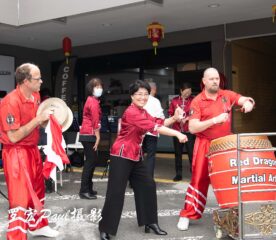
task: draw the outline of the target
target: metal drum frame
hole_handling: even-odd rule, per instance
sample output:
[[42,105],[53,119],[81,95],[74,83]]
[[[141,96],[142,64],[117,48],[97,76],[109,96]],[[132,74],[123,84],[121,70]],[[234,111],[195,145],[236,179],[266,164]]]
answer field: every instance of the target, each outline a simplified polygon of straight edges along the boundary
[[[245,133],[237,134],[237,157],[238,179],[238,206],[233,208],[224,209],[220,209],[214,210],[213,214],[214,226],[217,238],[220,239],[228,235],[229,236],[234,239],[242,240],[245,239],[276,239],[276,201],[272,201],[252,202],[246,203],[242,201],[242,193],[263,192],[275,192],[276,196],[276,188],[270,189],[242,190],[240,178],[242,177],[241,152],[253,152],[276,151],[276,147],[274,147],[263,149],[241,149],[241,137],[256,136],[276,136],[276,132],[270,132],[266,133]],[[253,229],[251,233],[245,234],[245,230],[246,226],[249,230]],[[245,213],[247,209],[250,212]]]

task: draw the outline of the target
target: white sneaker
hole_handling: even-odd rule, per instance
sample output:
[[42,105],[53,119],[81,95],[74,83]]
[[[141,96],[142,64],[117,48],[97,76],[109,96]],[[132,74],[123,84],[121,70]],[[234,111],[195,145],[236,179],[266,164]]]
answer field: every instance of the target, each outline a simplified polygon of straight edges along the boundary
[[184,231],[188,230],[189,226],[189,218],[184,217],[180,217],[178,222],[177,227],[179,230]]
[[50,238],[54,238],[58,236],[59,234],[59,232],[53,229],[48,226],[44,226],[46,227],[43,227],[39,229],[32,231],[29,230],[30,235],[35,236],[33,237],[40,236],[44,236]]

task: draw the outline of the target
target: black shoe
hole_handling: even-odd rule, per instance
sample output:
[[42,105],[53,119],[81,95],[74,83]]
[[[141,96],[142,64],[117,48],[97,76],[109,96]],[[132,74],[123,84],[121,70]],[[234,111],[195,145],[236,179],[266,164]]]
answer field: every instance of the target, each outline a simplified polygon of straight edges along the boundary
[[173,181],[181,181],[182,180],[182,176],[180,175],[176,175],[173,179]]
[[161,229],[160,228],[158,224],[156,223],[152,223],[154,224],[145,225],[145,233],[150,233],[150,230],[153,230],[156,235],[167,235],[167,232]]
[[46,190],[45,188],[46,193],[52,193],[54,191],[53,188],[53,183],[51,179],[50,178],[45,180]]
[[97,195],[97,191],[92,190],[91,192],[90,190],[90,194],[95,195]]
[[97,196],[90,193],[79,193],[79,197],[82,199],[86,199],[90,200],[97,199]]
[[104,232],[100,232],[100,239],[103,240],[107,240],[111,239],[110,235],[109,234]]

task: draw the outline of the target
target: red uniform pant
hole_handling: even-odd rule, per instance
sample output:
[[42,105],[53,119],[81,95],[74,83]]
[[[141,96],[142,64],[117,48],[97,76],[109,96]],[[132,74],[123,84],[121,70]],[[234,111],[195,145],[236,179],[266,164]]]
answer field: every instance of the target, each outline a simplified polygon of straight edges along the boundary
[[210,182],[208,172],[208,160],[207,155],[209,150],[210,142],[208,139],[196,137],[193,154],[192,169],[192,178],[187,190],[186,194],[184,207],[180,213],[180,217],[186,217],[190,219],[197,219],[201,218],[206,204],[207,198],[208,187]]
[[45,189],[44,184],[44,179],[42,173],[42,161],[37,146],[13,146],[9,147],[4,145],[2,156],[4,161],[4,172],[7,184],[9,203],[9,223],[7,233],[7,240],[27,240],[27,229],[34,230],[48,225],[48,220],[43,217],[43,213],[38,213],[37,209],[41,208],[44,204]]

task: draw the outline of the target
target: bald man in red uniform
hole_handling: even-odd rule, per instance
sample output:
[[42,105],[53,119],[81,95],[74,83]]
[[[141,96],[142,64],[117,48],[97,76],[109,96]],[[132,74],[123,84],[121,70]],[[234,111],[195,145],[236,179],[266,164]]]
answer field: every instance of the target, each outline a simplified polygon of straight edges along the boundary
[[2,155],[4,163],[4,172],[8,190],[9,208],[9,224],[7,232],[7,240],[27,240],[27,229],[34,236],[56,237],[58,232],[50,228],[47,220],[40,211],[43,209],[45,189],[44,188],[44,181],[42,173],[42,162],[39,151],[37,146],[39,138],[39,125],[49,119],[49,115],[53,112],[46,110],[36,117],[36,113],[40,102],[39,90],[42,83],[40,71],[36,65],[27,63],[18,67],[15,74],[17,85],[16,89],[9,93],[6,97],[2,99],[0,106],[0,140],[3,145]]
[[208,168],[208,160],[206,156],[208,153],[211,140],[231,134],[231,110],[232,104],[241,106],[244,113],[252,111],[254,104],[254,100],[249,97],[244,97],[239,94],[229,90],[223,90],[219,89],[220,79],[218,71],[214,68],[209,68],[204,71],[204,74],[202,80],[204,88],[200,94],[195,97],[191,104],[189,123],[189,128],[190,132],[196,134],[196,138],[193,155],[192,178],[187,190],[184,207],[180,213],[180,218],[177,226],[179,230],[187,230],[189,225],[189,219],[198,219],[202,217],[206,202],[209,183]]

